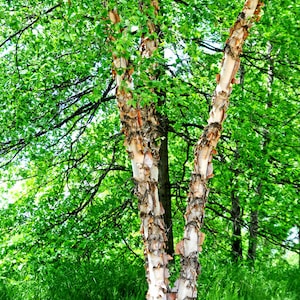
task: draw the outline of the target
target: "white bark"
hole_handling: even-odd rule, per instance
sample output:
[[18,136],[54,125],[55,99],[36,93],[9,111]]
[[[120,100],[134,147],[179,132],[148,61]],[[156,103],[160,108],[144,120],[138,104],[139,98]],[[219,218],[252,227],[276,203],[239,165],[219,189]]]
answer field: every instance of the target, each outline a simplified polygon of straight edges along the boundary
[[239,57],[242,50],[242,46],[248,35],[248,30],[259,14],[261,5],[258,0],[247,0],[236,22],[230,31],[230,36],[226,43],[221,69],[220,75],[217,76],[217,84],[212,101],[212,107],[208,121],[208,124],[196,145],[195,152],[194,170],[191,178],[187,209],[185,216],[186,221],[183,238],[180,249],[181,259],[181,272],[178,287],[177,300],[197,299],[197,278],[200,270],[200,266],[198,260],[198,255],[200,250],[202,237],[200,230],[203,224],[204,212],[209,190],[207,186],[208,179],[213,177],[212,158],[216,152],[215,148],[221,135],[222,125],[226,116],[226,111],[229,104],[229,97],[231,93],[233,83],[235,83],[235,76],[239,68],[240,61]]
[[[132,165],[133,175],[136,185],[136,192],[139,202],[139,208],[141,220],[141,232],[143,236],[145,250],[146,270],[148,285],[147,299],[152,300],[160,299],[167,300],[168,284],[168,279],[169,275],[167,265],[170,258],[165,252],[166,240],[165,226],[163,217],[164,210],[159,200],[158,189],[158,174],[159,146],[157,142],[159,136],[158,127],[158,121],[154,105],[150,104],[141,109],[137,103],[137,107],[133,107],[127,103],[132,99],[132,92],[133,88],[132,79],[132,69],[128,62],[125,58],[113,55],[113,70],[115,75],[116,85],[116,96],[120,112],[120,116],[125,137],[125,143]],[[141,56],[145,59],[149,58],[156,49],[158,42],[147,37],[142,37],[140,47]],[[109,16],[113,24],[119,23],[120,19],[116,10],[109,12]],[[149,19],[148,24],[149,33],[153,33],[155,26]],[[157,1],[150,1],[157,14],[158,6]]]

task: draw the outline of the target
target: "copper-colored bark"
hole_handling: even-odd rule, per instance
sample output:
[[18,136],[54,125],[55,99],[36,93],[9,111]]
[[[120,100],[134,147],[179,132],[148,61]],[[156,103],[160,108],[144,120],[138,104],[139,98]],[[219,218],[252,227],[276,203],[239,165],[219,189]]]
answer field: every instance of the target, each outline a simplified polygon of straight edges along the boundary
[[[159,137],[158,124],[158,120],[155,107],[152,103],[141,108],[137,102],[136,108],[129,104],[132,99],[132,90],[133,90],[132,77],[133,69],[126,58],[113,55],[113,72],[116,82],[116,96],[120,113],[120,117],[122,125],[122,129],[125,135],[125,143],[127,151],[132,163],[133,177],[136,184],[135,192],[139,201],[139,207],[141,222],[141,232],[143,236],[147,279],[149,288],[147,295],[147,299],[167,299],[168,285],[168,279],[169,275],[167,265],[170,258],[165,252],[166,240],[165,226],[163,217],[164,210],[159,200],[158,189],[158,178],[159,146],[157,142]],[[142,36],[140,46],[140,54],[145,59],[149,58],[157,48],[158,41]],[[120,18],[116,10],[108,12],[110,19],[114,25],[119,22]],[[155,26],[149,19],[148,24],[149,33],[155,32]],[[158,1],[151,1],[156,13],[158,9]]]
[[258,0],[247,0],[242,11],[239,15],[237,20],[230,31],[230,36],[226,43],[220,73],[217,77],[217,84],[212,101],[212,107],[208,123],[195,147],[194,169],[191,177],[187,208],[185,216],[186,221],[183,239],[181,243],[181,272],[178,286],[177,299],[182,300],[193,299],[197,299],[197,278],[199,273],[200,267],[198,260],[198,255],[200,250],[201,236],[200,230],[203,224],[205,205],[207,201],[209,190],[207,186],[208,179],[213,177],[212,156],[216,153],[215,149],[221,134],[222,124],[225,118],[233,83],[235,83],[235,76],[239,68],[240,61],[239,57],[242,51],[242,46],[248,35],[248,31],[256,17],[259,13],[261,4]]

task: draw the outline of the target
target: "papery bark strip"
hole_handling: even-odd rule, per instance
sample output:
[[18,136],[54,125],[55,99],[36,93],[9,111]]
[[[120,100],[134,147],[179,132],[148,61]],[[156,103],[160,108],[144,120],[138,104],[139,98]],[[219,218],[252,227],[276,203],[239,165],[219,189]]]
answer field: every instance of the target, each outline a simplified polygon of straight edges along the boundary
[[[113,72],[116,82],[116,96],[120,113],[120,117],[122,125],[122,129],[125,135],[125,145],[132,164],[133,176],[136,185],[135,192],[139,201],[139,207],[141,222],[141,232],[143,236],[146,265],[146,272],[148,284],[148,288],[147,299],[167,299],[169,273],[167,268],[167,264],[170,257],[165,253],[166,241],[165,225],[163,217],[164,211],[162,204],[159,200],[158,183],[159,144],[157,143],[159,137],[158,120],[154,104],[149,104],[141,108],[137,102],[136,108],[129,104],[133,97],[133,87],[132,78],[133,68],[126,58],[113,54]],[[158,46],[158,41],[150,38],[146,36],[142,36],[140,46],[140,54],[143,59],[149,58]],[[119,22],[120,18],[116,10],[109,12],[110,21],[115,24]],[[155,31],[155,26],[149,18],[148,23],[148,29],[150,34]],[[157,15],[158,9],[158,1],[150,1]]]
[[224,57],[222,61],[220,74],[217,77],[217,85],[212,100],[212,106],[208,123],[195,147],[194,158],[194,169],[191,177],[187,208],[185,216],[186,220],[183,239],[179,244],[177,248],[181,255],[181,271],[178,285],[177,300],[197,299],[197,278],[200,271],[200,265],[198,261],[198,256],[203,238],[203,236],[200,230],[203,225],[204,212],[209,192],[207,185],[209,178],[213,177],[212,156],[217,153],[215,149],[221,134],[222,126],[225,118],[233,83],[235,83],[235,76],[239,68],[240,62],[239,58],[242,51],[242,46],[248,35],[248,31],[254,21],[259,18],[261,3],[257,0],[247,0],[233,27],[230,29],[230,36],[226,43],[224,51]]

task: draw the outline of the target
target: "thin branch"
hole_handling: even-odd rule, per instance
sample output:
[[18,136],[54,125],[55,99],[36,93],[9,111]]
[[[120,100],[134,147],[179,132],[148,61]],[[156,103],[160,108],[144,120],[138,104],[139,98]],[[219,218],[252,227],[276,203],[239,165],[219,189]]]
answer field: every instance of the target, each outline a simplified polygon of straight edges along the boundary
[[219,48],[214,46],[209,43],[198,38],[193,38],[192,41],[195,41],[197,44],[198,45],[207,49],[211,51],[222,53],[224,52],[224,49]]
[[[92,113],[93,115],[100,105],[101,104],[109,101],[115,99],[115,96],[108,96],[109,92],[110,92],[113,85],[113,81],[111,81],[101,97],[98,101],[94,103],[90,102],[84,105],[79,108],[74,112],[63,120],[49,128],[40,131],[33,135],[32,138],[38,138],[46,134],[50,131],[60,128],[67,123],[76,117],[79,117],[72,125],[70,129],[61,137],[60,137],[59,141],[72,131],[77,123],[90,112],[94,112]],[[8,162],[0,166],[1,168],[11,162],[17,155],[22,150],[30,144],[26,143],[24,138],[18,140],[14,145],[11,141],[0,143],[2,144],[2,148],[0,151],[1,154],[7,154],[12,151],[16,150],[18,152]],[[94,90],[89,89],[76,95],[77,97],[81,97],[87,93],[90,93]],[[57,142],[52,145],[53,147]]]
[[21,34],[29,28],[33,26],[36,22],[37,23],[40,18],[41,15],[45,15],[51,12],[57,8],[57,7],[61,6],[61,3],[58,3],[58,4],[50,8],[43,13],[31,22],[21,29],[14,33],[8,37],[2,42],[0,44],[0,48],[9,41],[15,37]]
[[189,6],[190,5],[186,2],[182,0],[174,0],[174,2],[185,5],[185,6]]

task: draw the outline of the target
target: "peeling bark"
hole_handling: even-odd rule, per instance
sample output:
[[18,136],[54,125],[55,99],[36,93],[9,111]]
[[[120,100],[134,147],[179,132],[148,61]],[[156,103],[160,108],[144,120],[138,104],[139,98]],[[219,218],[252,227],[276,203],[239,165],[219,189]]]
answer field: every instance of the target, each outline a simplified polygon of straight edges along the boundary
[[200,269],[200,265],[198,261],[198,255],[200,250],[201,234],[200,230],[203,224],[205,205],[207,201],[209,190],[207,186],[208,179],[213,177],[212,156],[217,153],[215,149],[221,134],[222,124],[225,118],[233,83],[235,83],[235,76],[240,64],[239,57],[242,51],[242,46],[248,35],[248,31],[254,21],[259,18],[260,9],[261,3],[257,0],[247,0],[242,11],[239,15],[237,20],[230,31],[230,36],[226,43],[224,51],[224,57],[222,61],[220,75],[217,76],[217,86],[214,93],[212,101],[212,106],[208,123],[195,147],[194,169],[191,177],[187,208],[185,216],[186,221],[184,231],[181,250],[181,272],[178,284],[178,290],[177,299],[182,300],[193,299],[197,299],[197,279]]
[[[120,117],[125,138],[125,146],[132,164],[133,176],[136,185],[135,189],[135,193],[138,198],[141,223],[141,231],[144,243],[144,252],[146,263],[146,272],[149,290],[148,288],[147,299],[167,299],[169,273],[167,267],[168,262],[171,258],[165,251],[167,238],[166,237],[164,219],[164,209],[159,199],[158,186],[159,144],[157,142],[160,134],[158,128],[159,123],[154,104],[150,104],[141,108],[137,102],[136,108],[129,104],[133,97],[132,93],[133,89],[132,77],[133,69],[127,59],[113,55],[113,73],[116,83],[116,96],[120,113]],[[145,59],[149,58],[157,48],[159,41],[142,36],[140,46],[140,54]],[[120,22],[120,18],[116,10],[109,11],[109,17],[113,24]],[[148,29],[150,34],[155,31],[155,25],[148,19]],[[157,1],[150,1],[157,14],[158,6]]]

